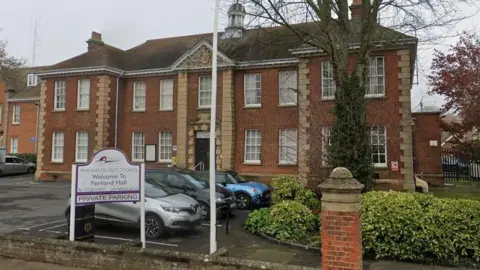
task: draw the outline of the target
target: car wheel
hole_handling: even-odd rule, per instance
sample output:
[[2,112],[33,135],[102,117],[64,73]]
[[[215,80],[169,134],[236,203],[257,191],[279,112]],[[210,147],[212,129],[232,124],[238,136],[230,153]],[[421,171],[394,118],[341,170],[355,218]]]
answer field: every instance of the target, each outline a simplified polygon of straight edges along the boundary
[[200,203],[200,207],[202,218],[203,220],[208,219],[209,215],[209,213],[210,209],[208,205],[204,203]]
[[161,237],[164,233],[165,231],[163,221],[157,216],[153,214],[147,214],[145,217],[145,234],[146,238],[151,239],[157,239]]
[[27,169],[27,174],[34,174],[35,173],[35,169],[31,167]]
[[236,195],[237,208],[240,210],[244,210],[249,209],[251,204],[251,200],[249,196],[241,193]]

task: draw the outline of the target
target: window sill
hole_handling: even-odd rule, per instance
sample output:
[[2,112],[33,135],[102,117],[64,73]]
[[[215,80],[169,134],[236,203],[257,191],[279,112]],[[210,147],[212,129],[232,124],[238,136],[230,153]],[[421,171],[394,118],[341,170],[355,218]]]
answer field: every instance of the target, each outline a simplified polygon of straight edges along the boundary
[[277,166],[293,167],[295,167],[299,165],[296,163],[278,163]]
[[67,110],[65,109],[55,109],[51,112],[57,113],[55,112],[64,112]]
[[62,164],[65,162],[61,161],[50,161],[50,164]]
[[375,169],[376,168],[383,169],[388,169],[388,168],[387,164],[374,164]]
[[278,107],[281,108],[298,107],[297,106],[297,104],[279,104]]
[[84,164],[88,162],[88,160],[83,161],[79,161],[77,160],[76,159],[75,164]]
[[146,161],[142,160],[136,160],[132,159],[131,161],[135,163],[142,163]]
[[81,109],[77,108],[76,111],[79,112],[85,112],[91,110],[89,108]]
[[143,113],[147,111],[145,110],[133,110],[130,112],[137,113]]
[[20,123],[12,123],[12,125],[16,126],[20,125]]
[[324,101],[332,101],[336,99],[333,97],[322,97],[321,100]]
[[241,164],[245,165],[252,166],[260,166],[262,165],[261,162],[244,162]]
[[247,105],[249,106],[245,106],[242,108],[247,109],[261,109],[262,107],[262,105]]
[[171,109],[159,109],[159,112],[173,112],[174,111],[173,108]]
[[173,162],[170,160],[160,160],[156,163],[163,164],[170,164]]
[[197,110],[211,110],[211,107],[197,107]]
[[381,99],[386,98],[386,95],[382,94],[383,95],[365,95],[365,98],[368,99]]

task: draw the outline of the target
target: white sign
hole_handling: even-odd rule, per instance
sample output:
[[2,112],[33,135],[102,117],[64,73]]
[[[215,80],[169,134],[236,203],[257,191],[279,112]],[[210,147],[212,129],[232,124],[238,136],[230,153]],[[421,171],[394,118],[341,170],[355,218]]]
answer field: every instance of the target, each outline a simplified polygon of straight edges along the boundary
[[394,171],[398,171],[399,169],[399,165],[398,161],[391,161],[391,170]]
[[[78,165],[76,164],[72,165],[72,179],[70,205],[70,217],[69,240],[74,242],[76,205],[81,204],[122,202],[140,202],[140,238],[142,243],[142,247],[145,248],[145,189],[144,185],[145,179],[145,167],[143,163],[139,165],[130,163],[125,153],[118,149],[112,148],[107,148],[97,152],[87,164]],[[84,231],[90,231],[91,227],[85,227]]]
[[111,149],[107,148],[96,153],[88,164],[77,165],[76,180],[76,204],[89,203],[114,202],[138,202],[140,199],[140,188],[141,170],[140,165],[131,164],[123,152],[117,149]]
[[429,142],[430,146],[434,147],[438,146],[438,141],[436,140],[430,140]]

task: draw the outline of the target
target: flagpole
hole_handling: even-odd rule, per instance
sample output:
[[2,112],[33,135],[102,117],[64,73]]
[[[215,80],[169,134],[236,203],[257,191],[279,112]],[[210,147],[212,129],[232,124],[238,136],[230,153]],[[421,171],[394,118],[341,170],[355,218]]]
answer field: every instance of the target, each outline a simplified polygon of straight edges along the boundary
[[215,179],[216,171],[216,139],[216,108],[217,86],[217,75],[218,31],[218,25],[220,4],[220,0],[216,0],[214,18],[213,37],[212,68],[212,85],[211,108],[210,133],[209,170],[210,202],[210,254],[214,253],[217,249],[216,234],[216,184]]

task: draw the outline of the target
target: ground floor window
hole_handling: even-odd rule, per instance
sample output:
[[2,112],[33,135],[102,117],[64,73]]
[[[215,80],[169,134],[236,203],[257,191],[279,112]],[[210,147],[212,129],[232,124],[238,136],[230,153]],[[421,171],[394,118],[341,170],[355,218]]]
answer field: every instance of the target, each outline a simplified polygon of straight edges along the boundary
[[53,132],[52,147],[52,162],[63,162],[64,148],[64,133],[62,132]]
[[297,129],[283,129],[279,131],[279,164],[297,164]]
[[162,162],[170,162],[172,158],[172,132],[160,132],[159,141],[159,160]]
[[77,132],[76,135],[76,162],[87,162],[88,160],[88,133],[86,132]]
[[244,162],[246,163],[255,164],[259,164],[261,161],[261,131],[259,130],[246,130],[245,133],[245,149]]
[[371,129],[371,137],[370,135],[371,142],[372,160],[375,166],[378,167],[385,167],[387,166],[387,162],[386,131],[386,127],[384,126],[373,126]]
[[14,154],[18,153],[18,138],[16,137],[12,137],[11,140],[11,147],[10,151],[13,155]]
[[144,161],[144,152],[145,146],[144,133],[142,132],[133,132],[132,135],[132,160],[135,161]]

